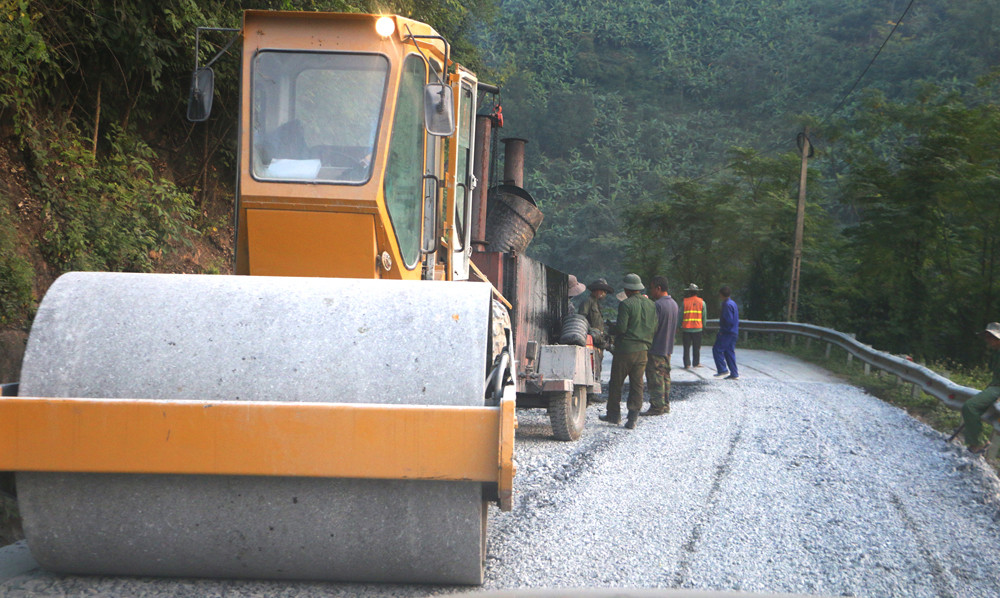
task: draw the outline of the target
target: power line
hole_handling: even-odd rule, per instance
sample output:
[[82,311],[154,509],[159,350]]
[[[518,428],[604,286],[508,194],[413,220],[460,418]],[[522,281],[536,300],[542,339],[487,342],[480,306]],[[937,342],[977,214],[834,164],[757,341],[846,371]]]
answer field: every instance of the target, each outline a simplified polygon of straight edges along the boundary
[[[864,69],[856,79],[850,88],[844,95],[836,106],[826,115],[817,128],[822,128],[832,116],[840,110],[865,76],[903,21],[916,0],[910,0],[907,6],[899,17],[895,22],[893,27],[881,44]],[[693,183],[715,175],[732,166],[734,162],[730,161],[724,165],[710,172],[691,179]],[[786,141],[782,141],[774,144],[761,153],[767,154],[784,145]]]
[[896,21],[893,27],[865,68],[854,82],[850,89],[843,97],[837,105],[827,115],[822,121],[821,126],[827,122],[846,102],[848,98],[855,90],[860,82],[867,73],[884,48],[890,40],[895,32],[902,23],[910,9],[916,0],[910,0],[906,8]]

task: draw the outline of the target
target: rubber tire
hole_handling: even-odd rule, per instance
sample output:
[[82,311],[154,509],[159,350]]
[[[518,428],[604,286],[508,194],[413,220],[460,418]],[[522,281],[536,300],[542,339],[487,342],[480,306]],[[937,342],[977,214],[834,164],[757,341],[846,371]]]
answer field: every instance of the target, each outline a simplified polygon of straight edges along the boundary
[[586,421],[587,391],[586,386],[577,386],[573,392],[567,392],[553,397],[548,406],[548,411],[554,436],[557,440],[574,441],[579,438],[585,426]]

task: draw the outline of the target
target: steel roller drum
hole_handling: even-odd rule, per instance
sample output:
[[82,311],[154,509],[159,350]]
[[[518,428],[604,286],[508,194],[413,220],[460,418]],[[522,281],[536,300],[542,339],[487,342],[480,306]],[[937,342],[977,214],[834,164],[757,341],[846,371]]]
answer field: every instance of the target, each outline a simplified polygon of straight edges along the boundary
[[[40,306],[31,332],[21,374],[20,396],[218,401],[288,401],[482,406],[485,389],[487,336],[490,317],[490,288],[482,283],[96,273],[70,273],[56,280]],[[17,486],[25,533],[33,556],[45,568],[61,572],[98,574],[279,578],[481,584],[486,512],[479,483],[246,476],[17,473]]]

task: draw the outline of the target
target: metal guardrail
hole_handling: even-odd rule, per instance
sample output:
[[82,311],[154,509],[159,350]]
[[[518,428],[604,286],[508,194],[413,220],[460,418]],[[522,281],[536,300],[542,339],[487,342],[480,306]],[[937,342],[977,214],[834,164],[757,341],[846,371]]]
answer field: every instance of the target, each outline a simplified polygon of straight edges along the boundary
[[[856,357],[866,364],[866,373],[872,368],[886,372],[936,398],[952,409],[959,410],[967,399],[978,393],[980,390],[960,385],[906,358],[881,351],[859,342],[851,336],[834,330],[812,325],[789,322],[750,321],[740,320],[739,327],[741,334],[745,332],[790,334],[827,343],[827,356],[830,346],[836,346],[846,351],[849,359]],[[1000,415],[994,406],[984,414],[983,420],[1000,430]],[[706,330],[718,330],[718,319],[706,321]]]

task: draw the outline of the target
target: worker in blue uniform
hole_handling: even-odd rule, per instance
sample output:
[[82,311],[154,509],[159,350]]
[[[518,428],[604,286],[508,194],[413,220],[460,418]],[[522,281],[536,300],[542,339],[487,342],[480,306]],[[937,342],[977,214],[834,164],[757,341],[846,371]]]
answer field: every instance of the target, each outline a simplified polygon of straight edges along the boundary
[[723,286],[720,290],[720,308],[719,329],[712,349],[717,371],[716,378],[723,378],[727,380],[737,380],[739,375],[735,357],[735,346],[738,338],[739,326],[739,308],[731,298],[731,290],[729,286]]

